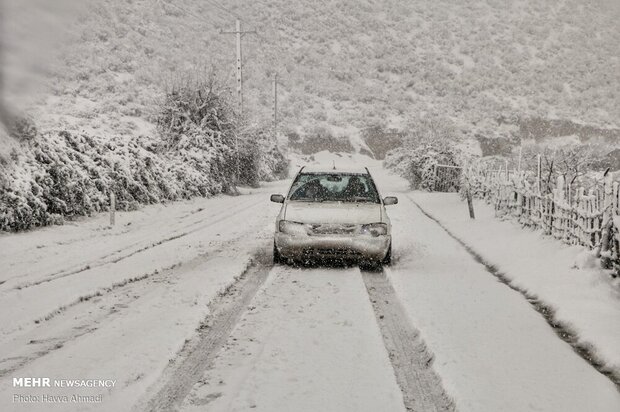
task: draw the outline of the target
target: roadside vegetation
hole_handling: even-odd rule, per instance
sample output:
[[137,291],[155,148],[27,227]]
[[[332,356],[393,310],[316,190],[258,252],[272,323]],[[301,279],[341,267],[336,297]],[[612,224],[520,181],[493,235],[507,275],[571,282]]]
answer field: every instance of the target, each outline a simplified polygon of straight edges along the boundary
[[384,163],[385,167],[394,171],[409,181],[413,189],[433,190],[435,185],[435,166],[438,164],[455,166],[460,165],[461,161],[465,154],[462,142],[456,137],[455,130],[447,120],[427,120],[421,119],[415,123],[411,124],[401,138],[402,146],[388,151]]
[[243,125],[234,113],[226,93],[212,77],[205,80],[179,82],[166,91],[157,116],[157,133],[151,136],[102,136],[85,132],[77,133],[64,130],[40,133],[29,119],[20,119],[14,123],[19,126],[12,132],[13,139],[20,143],[10,154],[11,160],[4,168],[0,198],[0,231],[18,231],[46,225],[60,223],[64,220],[108,210],[111,192],[115,194],[117,208],[121,210],[134,210],[141,204],[149,204],[227,192],[234,193],[238,184],[257,186],[259,181],[285,177],[287,170],[287,161],[277,147],[259,127]]

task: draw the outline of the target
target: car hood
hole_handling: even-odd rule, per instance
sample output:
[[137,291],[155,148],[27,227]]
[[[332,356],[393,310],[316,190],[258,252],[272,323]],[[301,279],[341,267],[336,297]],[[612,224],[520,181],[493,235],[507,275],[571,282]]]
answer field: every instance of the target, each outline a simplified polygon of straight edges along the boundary
[[304,223],[327,223],[350,224],[363,224],[381,222],[382,220],[380,204],[360,203],[322,202],[291,202],[287,204],[284,217],[286,220]]

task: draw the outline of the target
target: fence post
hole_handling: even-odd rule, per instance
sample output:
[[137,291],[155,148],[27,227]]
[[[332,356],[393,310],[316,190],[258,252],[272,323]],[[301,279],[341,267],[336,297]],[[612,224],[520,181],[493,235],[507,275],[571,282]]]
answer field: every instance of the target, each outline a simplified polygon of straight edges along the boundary
[[553,192],[553,197],[554,203],[552,220],[552,229],[554,237],[561,239],[564,235],[563,221],[564,205],[565,194],[564,189],[565,184],[564,175],[559,175],[557,179],[557,184],[556,188]]
[[542,163],[542,159],[540,154],[538,154],[537,157],[537,189],[539,194],[541,194],[542,185],[541,184]]
[[610,238],[613,221],[612,216],[612,206],[613,186],[613,182],[611,174],[608,171],[605,176],[604,187],[604,192],[602,213],[601,242],[600,250],[599,254],[603,268],[607,269],[611,268],[611,256],[609,255],[610,247]]
[[468,205],[469,213],[471,219],[475,219],[475,216],[473,202],[471,193],[469,185],[469,183],[466,192],[466,196]]
[[588,247],[591,248],[596,246],[595,221],[594,212],[595,214],[594,198],[595,194],[594,193],[594,188],[590,188],[588,192],[587,208],[588,212],[588,218],[587,216],[588,224],[588,229],[589,233],[588,240],[589,238]]
[[115,224],[115,217],[116,201],[115,194],[114,192],[110,192],[110,226],[114,226]]
[[579,186],[577,194],[578,226],[578,243],[582,245],[586,245],[585,233],[585,219],[584,214],[585,216],[584,197],[585,189]]
[[620,205],[620,196],[619,198],[620,183],[618,182],[614,182],[613,185],[613,190],[612,215],[617,217],[620,213],[619,209]]

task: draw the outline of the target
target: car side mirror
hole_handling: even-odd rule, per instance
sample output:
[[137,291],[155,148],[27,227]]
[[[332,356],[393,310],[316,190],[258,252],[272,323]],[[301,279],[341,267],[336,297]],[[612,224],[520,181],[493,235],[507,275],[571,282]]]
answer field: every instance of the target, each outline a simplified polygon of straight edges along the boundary
[[389,197],[385,197],[383,200],[385,206],[394,205],[398,203],[398,198],[393,196],[387,196]]
[[280,194],[272,194],[270,198],[271,202],[280,203],[284,203],[284,196]]

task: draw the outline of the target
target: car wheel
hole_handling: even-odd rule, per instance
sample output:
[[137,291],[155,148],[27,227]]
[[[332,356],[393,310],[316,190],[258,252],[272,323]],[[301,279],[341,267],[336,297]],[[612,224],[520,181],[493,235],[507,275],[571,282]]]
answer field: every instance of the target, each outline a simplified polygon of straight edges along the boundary
[[279,264],[283,263],[283,259],[274,242],[273,251],[273,263],[275,264]]
[[273,242],[273,264],[276,265],[282,265],[289,264],[289,260],[284,257],[280,254],[280,252],[276,246],[276,242]]
[[392,247],[391,242],[386,255],[382,262],[383,265],[387,265],[387,266],[391,265],[392,261]]
[[379,272],[381,271],[383,266],[383,262],[381,261],[374,260],[368,259],[369,260],[364,260],[359,263],[359,268],[364,271],[375,272]]

